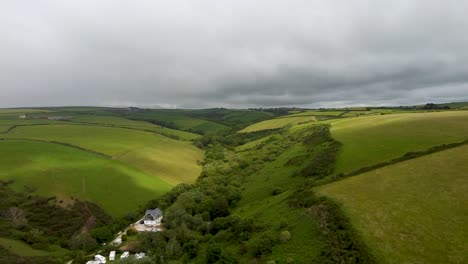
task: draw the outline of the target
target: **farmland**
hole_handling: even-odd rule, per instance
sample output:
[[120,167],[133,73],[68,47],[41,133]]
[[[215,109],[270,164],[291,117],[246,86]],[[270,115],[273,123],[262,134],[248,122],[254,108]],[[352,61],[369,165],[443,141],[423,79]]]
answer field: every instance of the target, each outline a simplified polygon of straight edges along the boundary
[[75,125],[42,125],[40,126],[26,126],[18,127],[8,133],[7,138],[23,138],[59,142],[74,145],[110,156],[114,159],[126,162],[152,175],[172,184],[176,184],[182,182],[193,182],[201,171],[201,167],[196,163],[203,158],[202,153],[195,147],[191,143],[179,141],[154,133],[121,128]]
[[309,122],[313,122],[317,119],[313,116],[295,116],[293,117],[287,116],[283,117],[268,120],[253,124],[239,131],[243,133],[247,133],[254,132],[264,130],[275,129],[282,128],[289,125],[295,125],[301,123]]
[[466,213],[468,187],[466,173],[468,166],[466,158],[468,154],[468,145],[462,146],[392,165],[319,187],[319,193],[331,197],[343,206],[344,210],[351,218],[354,225],[374,251],[382,263],[464,263],[468,254],[466,246],[468,242],[468,233],[466,227],[468,220]]
[[339,119],[331,121],[331,132],[333,137],[338,141],[342,143],[342,149],[339,154],[336,166],[336,173],[348,173],[363,167],[369,166],[396,158],[401,156],[408,152],[425,150],[437,145],[462,141],[468,138],[468,112],[464,111],[455,111],[453,112],[440,112],[418,113],[383,115],[354,118]]
[[[15,179],[14,187],[20,191],[25,185],[37,189],[37,194],[48,196],[55,196],[66,201],[73,197],[96,202],[113,215],[118,216],[133,210],[138,205],[169,190],[171,185],[157,177],[151,175],[115,160],[111,160],[95,154],[61,145],[27,140],[0,140],[0,148],[2,173],[0,173],[0,179],[5,180]],[[107,188],[111,184],[112,188]]]

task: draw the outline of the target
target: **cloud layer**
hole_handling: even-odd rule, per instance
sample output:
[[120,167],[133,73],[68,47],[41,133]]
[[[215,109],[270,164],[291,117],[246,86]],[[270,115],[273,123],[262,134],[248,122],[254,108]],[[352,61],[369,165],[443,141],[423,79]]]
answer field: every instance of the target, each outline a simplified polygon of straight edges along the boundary
[[455,0],[442,1],[420,0],[374,1],[324,1],[312,0],[270,1],[265,0],[247,1],[202,0],[198,1],[120,1],[116,0],[44,1],[17,1],[0,1],[0,107],[60,105],[95,105],[200,108],[204,107],[299,106],[321,107],[328,106],[409,104],[468,100],[468,17],[465,12],[468,8],[468,2]]

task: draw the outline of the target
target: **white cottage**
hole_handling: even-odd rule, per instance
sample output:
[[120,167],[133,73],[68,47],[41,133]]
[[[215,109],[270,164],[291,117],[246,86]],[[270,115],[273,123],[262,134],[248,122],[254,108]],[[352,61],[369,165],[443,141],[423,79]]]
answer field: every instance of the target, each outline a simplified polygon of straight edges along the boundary
[[162,211],[158,208],[151,210],[146,210],[144,218],[144,225],[147,226],[155,226],[160,225],[163,217]]

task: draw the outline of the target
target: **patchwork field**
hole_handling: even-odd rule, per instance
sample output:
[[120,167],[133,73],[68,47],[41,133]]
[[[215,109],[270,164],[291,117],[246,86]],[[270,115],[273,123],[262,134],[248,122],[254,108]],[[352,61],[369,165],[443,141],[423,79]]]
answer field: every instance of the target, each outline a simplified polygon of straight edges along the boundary
[[325,185],[318,188],[319,193],[330,197],[337,201],[351,218],[353,224],[382,263],[466,263],[468,255],[468,231],[466,227],[468,222],[468,178],[466,173],[468,169],[468,145],[409,160]]
[[348,173],[364,167],[369,166],[401,156],[408,152],[425,150],[437,145],[462,141],[468,138],[468,111],[451,111],[449,112],[439,112],[417,113],[383,115],[354,118],[348,118],[330,121],[331,127],[331,131],[333,138],[342,143],[342,147],[338,157],[336,168],[336,173]]
[[249,126],[239,131],[239,132],[243,133],[247,133],[265,130],[271,129],[275,129],[285,127],[289,125],[295,125],[301,123],[309,122],[313,122],[317,119],[313,116],[298,116],[294,117],[284,116],[286,117],[282,117],[263,121]]
[[24,140],[0,140],[0,166],[2,170],[0,174],[0,180],[15,180],[14,187],[22,190],[24,186],[36,188],[38,194],[48,196],[56,196],[67,201],[72,197],[93,201],[100,205],[109,213],[113,215],[121,215],[135,209],[135,206],[143,203],[169,190],[172,186],[159,178],[143,172],[118,161],[109,159],[81,150],[57,144]]
[[180,141],[149,132],[121,128],[75,125],[43,125],[39,126],[26,126],[18,127],[10,131],[5,137],[12,138],[23,138],[58,142],[70,144],[111,156],[114,160],[119,160],[142,170],[171,184],[175,184],[183,182],[189,183],[195,181],[201,171],[201,166],[197,163],[203,159],[203,152],[188,142]]

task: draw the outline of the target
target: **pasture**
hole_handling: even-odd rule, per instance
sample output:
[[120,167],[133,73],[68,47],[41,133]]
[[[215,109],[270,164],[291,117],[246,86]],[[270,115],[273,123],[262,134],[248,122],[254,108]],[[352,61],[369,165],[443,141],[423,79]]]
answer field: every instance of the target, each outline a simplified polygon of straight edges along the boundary
[[101,153],[140,169],[153,176],[161,179],[173,185],[183,182],[188,183],[194,182],[201,171],[201,166],[197,163],[203,159],[203,152],[188,142],[179,141],[158,134],[130,129],[80,125],[42,125],[40,126],[26,126],[18,127],[10,131],[5,137],[12,138],[23,138],[39,140],[59,142],[74,145],[86,149]]
[[468,144],[388,166],[322,186],[318,187],[318,192],[335,200],[341,205],[346,214],[350,216],[352,223],[382,263],[466,263],[468,256],[468,231],[466,227],[468,222],[467,210],[468,206],[468,180],[466,173],[468,169]]
[[0,166],[2,170],[0,174],[0,180],[15,180],[13,187],[20,190],[27,186],[37,190],[37,194],[45,196],[55,196],[68,202],[70,197],[74,197],[95,202],[101,206],[111,215],[118,216],[134,210],[139,205],[162,194],[170,189],[171,185],[157,177],[149,174],[116,160],[110,159],[81,150],[57,144],[24,140],[0,140]]
[[58,256],[65,255],[68,251],[64,249],[57,246],[52,246],[51,251],[39,250],[33,248],[24,242],[17,240],[10,239],[8,238],[0,237],[0,246],[6,249],[12,253],[19,256],[30,257],[34,257],[49,256],[53,255]]
[[192,140],[200,137],[200,135],[184,131],[168,128],[157,125],[152,124],[148,122],[142,121],[131,120],[120,117],[112,116],[81,115],[76,115],[73,119],[72,123],[81,123],[95,125],[112,126],[114,127],[127,128],[145,131],[149,131],[157,133],[163,135],[171,137],[175,137],[182,140]]
[[371,116],[352,118],[337,119],[326,122],[331,124],[331,132],[333,138],[342,143],[341,151],[339,153],[335,171],[337,173],[348,173],[364,167],[387,161],[402,156],[408,152],[425,150],[437,145],[458,142],[468,139],[468,111],[450,111],[444,112],[413,113]]
[[241,133],[247,133],[265,130],[282,128],[291,125],[296,125],[302,123],[312,122],[316,121],[316,120],[315,116],[301,116],[289,117],[289,115],[287,116],[281,117],[267,120],[256,123],[249,126],[239,131]]

